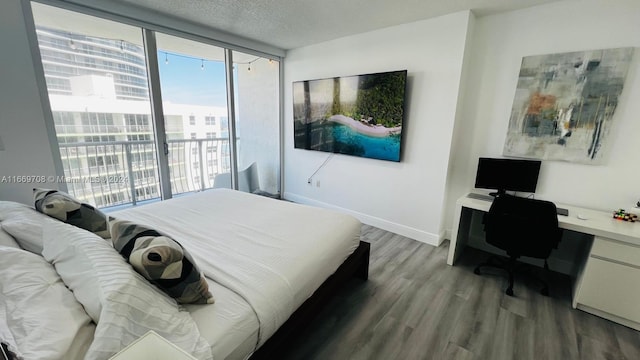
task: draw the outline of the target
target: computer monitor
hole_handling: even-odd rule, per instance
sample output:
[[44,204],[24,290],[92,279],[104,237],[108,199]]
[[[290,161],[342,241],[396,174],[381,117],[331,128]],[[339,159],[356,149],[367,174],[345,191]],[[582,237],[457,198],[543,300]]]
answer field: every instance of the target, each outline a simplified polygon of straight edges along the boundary
[[497,190],[497,193],[491,193],[491,195],[503,194],[507,191],[514,191],[534,193],[536,189],[541,161],[531,160],[509,159],[489,158],[479,158],[475,186],[476,188],[491,189]]

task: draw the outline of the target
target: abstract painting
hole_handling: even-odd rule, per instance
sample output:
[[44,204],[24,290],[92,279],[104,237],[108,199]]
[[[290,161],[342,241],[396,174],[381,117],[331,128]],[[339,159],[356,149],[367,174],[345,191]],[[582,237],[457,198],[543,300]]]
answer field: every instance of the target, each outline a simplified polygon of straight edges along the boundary
[[603,159],[602,153],[623,88],[627,72],[634,52],[634,48],[619,48],[615,49],[596,50],[523,57],[503,152],[504,156],[567,161],[588,164],[600,164]]

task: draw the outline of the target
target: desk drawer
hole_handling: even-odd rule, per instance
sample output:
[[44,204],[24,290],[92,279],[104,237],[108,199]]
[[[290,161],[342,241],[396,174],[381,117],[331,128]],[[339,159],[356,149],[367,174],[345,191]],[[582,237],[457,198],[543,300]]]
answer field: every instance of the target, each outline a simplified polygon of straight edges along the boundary
[[613,260],[613,261],[625,263],[640,268],[640,247],[629,245],[615,241],[609,240],[610,239],[595,236],[591,254],[599,257]]
[[640,278],[640,269],[619,264],[591,257],[589,258],[582,282],[582,286],[577,302],[602,311],[636,322],[640,323]]

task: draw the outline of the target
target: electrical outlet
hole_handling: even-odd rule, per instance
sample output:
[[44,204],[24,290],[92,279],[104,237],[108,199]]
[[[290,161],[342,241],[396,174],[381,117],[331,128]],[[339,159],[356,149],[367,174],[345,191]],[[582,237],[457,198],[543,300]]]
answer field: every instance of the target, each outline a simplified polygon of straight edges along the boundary
[[320,180],[317,180],[316,183],[316,187],[320,187]]

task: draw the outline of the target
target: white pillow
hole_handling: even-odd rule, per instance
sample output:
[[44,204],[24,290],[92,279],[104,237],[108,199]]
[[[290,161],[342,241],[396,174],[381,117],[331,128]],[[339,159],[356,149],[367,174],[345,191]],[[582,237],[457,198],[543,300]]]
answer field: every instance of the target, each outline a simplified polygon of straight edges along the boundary
[[42,223],[38,221],[34,221],[33,219],[25,219],[13,218],[3,221],[2,224],[3,230],[10,234],[22,248],[33,253],[38,255],[42,253]]
[[42,228],[44,223],[54,223],[59,221],[38,212],[34,209],[22,204],[4,201],[0,201],[0,221],[2,221],[2,229],[12,236],[22,248],[41,256],[43,247],[42,242]]
[[3,230],[2,231],[2,226],[0,223],[0,246],[6,246],[14,248],[20,248],[19,244],[18,244],[12,236]]
[[[2,275],[0,277],[0,332],[2,339],[12,345],[12,350],[17,350],[18,355],[25,359],[82,359],[90,344],[95,327],[86,313],[59,277],[54,268],[41,257],[20,249],[0,247],[0,264],[2,264]],[[76,339],[83,339],[83,343],[79,344]]]
[[84,307],[88,315],[98,324],[102,307],[101,303],[104,296],[99,282],[100,278],[95,262],[113,263],[113,266],[127,266],[125,262],[109,243],[92,233],[61,222],[43,225],[43,247],[42,256],[53,265],[65,284],[72,290],[75,297]]
[[24,204],[10,201],[0,201],[0,222],[10,217],[14,217],[23,213],[36,210],[34,208]]
[[211,349],[200,335],[197,327],[189,313],[180,308],[174,300],[152,285],[132,268],[108,242],[94,234],[71,225],[60,222],[56,222],[44,226],[44,247],[43,256],[54,265],[59,275],[84,307],[86,311],[97,323],[94,340],[87,354],[87,359],[108,358],[152,329],[189,353],[196,354],[198,358],[211,358]]

